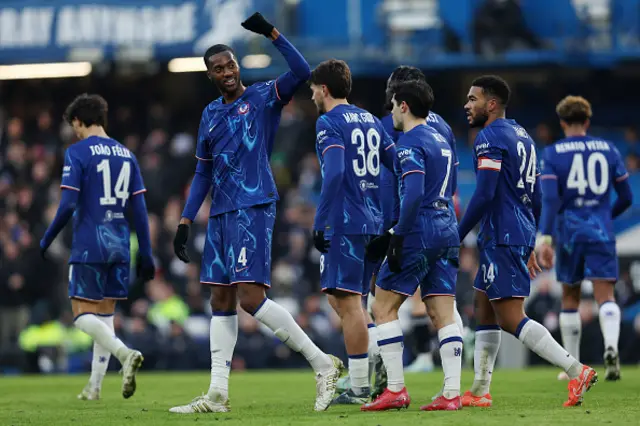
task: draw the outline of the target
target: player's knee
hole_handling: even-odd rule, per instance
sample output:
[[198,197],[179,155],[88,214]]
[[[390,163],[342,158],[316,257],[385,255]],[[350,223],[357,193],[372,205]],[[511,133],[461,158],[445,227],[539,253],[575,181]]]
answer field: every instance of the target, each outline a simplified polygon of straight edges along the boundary
[[262,287],[252,284],[240,284],[238,287],[238,296],[242,309],[249,313],[254,314],[259,308],[262,303],[266,297],[265,291]]
[[213,311],[221,312],[227,312],[232,311],[236,309],[237,303],[236,292],[234,288],[230,287],[214,286],[211,290],[211,298],[210,303]]

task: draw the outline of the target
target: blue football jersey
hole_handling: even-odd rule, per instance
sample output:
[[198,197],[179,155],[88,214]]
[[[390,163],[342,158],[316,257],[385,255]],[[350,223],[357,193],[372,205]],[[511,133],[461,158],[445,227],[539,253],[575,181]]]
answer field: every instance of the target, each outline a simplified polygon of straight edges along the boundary
[[489,208],[480,221],[480,233],[478,237],[478,248],[496,245],[534,246],[537,229],[532,209],[533,191],[539,174],[535,144],[524,128],[511,119],[497,119],[478,133],[474,143],[474,170],[492,170],[500,173],[494,199]]
[[459,246],[459,238],[457,228],[457,219],[450,205],[453,195],[452,180],[455,161],[453,151],[448,140],[433,128],[425,125],[420,125],[400,136],[396,149],[398,161],[401,169],[402,176],[400,193],[404,194],[404,177],[410,174],[419,173],[423,175],[424,181],[424,194],[419,207],[418,218],[409,232],[423,233],[427,248],[454,247]]
[[612,143],[588,135],[563,139],[550,146],[546,147],[543,153],[541,179],[556,179],[561,203],[561,207],[555,222],[555,236],[559,244],[574,242],[606,242],[615,241],[611,214],[610,195],[614,183],[628,177],[621,155]]
[[383,233],[383,225],[381,205],[381,170],[385,168],[382,164],[382,156],[387,156],[392,164],[395,151],[395,143],[385,131],[379,120],[367,111],[352,105],[339,105],[330,111],[320,116],[316,124],[316,151],[320,162],[322,175],[326,173],[324,158],[324,154],[328,149],[337,148],[344,150],[345,165],[343,185],[340,187],[337,198],[331,204],[326,235],[378,235]]
[[[396,192],[393,198],[385,196],[387,194],[392,194],[394,188],[393,175],[387,168],[381,168],[381,175],[382,208],[384,220],[384,228],[385,230],[390,228],[394,217],[398,216],[398,195]],[[455,137],[451,128],[441,116],[431,111],[427,118],[427,124],[447,139],[452,151],[455,168],[453,172],[457,173],[457,168],[459,164],[457,154]],[[392,115],[387,115],[380,119],[385,130],[396,143],[403,132],[394,129]],[[451,204],[453,209],[453,201]],[[455,194],[455,188],[453,190]]]
[[221,214],[275,201],[279,199],[269,161],[284,102],[280,100],[274,80],[254,84],[246,88],[245,92],[233,103],[225,104],[222,97],[210,103],[203,111],[198,133],[196,156],[199,160],[213,161],[213,168],[210,216],[216,216]]
[[128,221],[125,217],[125,212],[128,208],[130,197],[145,191],[144,185],[136,158],[128,149],[113,139],[92,136],[72,145],[66,150],[61,187],[80,192],[77,206],[74,215],[72,250],[69,263],[117,263],[130,261],[130,234]]

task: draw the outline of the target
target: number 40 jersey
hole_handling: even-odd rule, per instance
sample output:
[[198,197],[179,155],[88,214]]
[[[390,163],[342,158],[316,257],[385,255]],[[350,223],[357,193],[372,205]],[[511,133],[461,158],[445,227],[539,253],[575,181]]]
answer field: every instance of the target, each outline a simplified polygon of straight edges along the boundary
[[125,215],[131,196],[145,191],[137,160],[128,149],[113,139],[93,136],[70,146],[66,151],[62,179],[61,188],[80,192],[74,216],[72,252],[68,263],[126,263],[130,261],[130,239],[129,225]]
[[339,105],[319,117],[316,124],[316,149],[320,164],[322,175],[326,174],[325,153],[331,149],[341,149],[345,151],[344,177],[336,199],[332,201],[324,235],[382,235],[383,220],[381,205],[381,197],[393,197],[393,194],[380,194],[380,169],[383,163],[397,171],[395,164],[395,145],[393,140],[385,131],[379,119],[362,109],[352,105]]
[[615,182],[625,180],[628,175],[619,151],[609,142],[588,135],[565,138],[544,149],[542,165],[543,172],[541,179],[557,179],[558,194],[561,200],[561,206],[555,222],[556,228],[554,233],[559,244],[595,242],[615,242],[611,213],[610,192]]

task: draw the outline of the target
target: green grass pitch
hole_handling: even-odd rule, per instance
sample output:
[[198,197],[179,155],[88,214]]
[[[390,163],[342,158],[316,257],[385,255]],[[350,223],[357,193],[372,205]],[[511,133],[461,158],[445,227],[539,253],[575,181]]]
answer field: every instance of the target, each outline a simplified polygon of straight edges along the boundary
[[[440,387],[442,378],[441,372],[407,375],[407,385],[413,402],[408,410],[377,413],[361,413],[358,406],[335,406],[322,413],[313,412],[315,385],[313,374],[309,371],[232,372],[230,383],[232,412],[216,414],[179,415],[167,412],[171,406],[185,404],[208,388],[208,372],[182,374],[148,373],[138,375],[138,390],[130,400],[124,400],[120,394],[120,377],[113,373],[106,377],[101,401],[78,401],[76,396],[86,383],[88,376],[33,376],[0,378],[0,425],[92,425],[196,425],[200,424],[241,425],[368,425],[377,426],[438,424],[443,425],[599,425],[640,425],[640,368],[623,367],[621,382],[610,383],[603,380],[603,370],[600,366],[600,380],[586,396],[582,407],[563,408],[562,404],[567,397],[566,382],[556,381],[557,369],[541,368],[522,370],[499,370],[494,373],[492,389],[494,407],[487,409],[464,409],[458,412],[427,413],[418,411]],[[468,389],[474,374],[465,369],[462,380],[463,390]]]

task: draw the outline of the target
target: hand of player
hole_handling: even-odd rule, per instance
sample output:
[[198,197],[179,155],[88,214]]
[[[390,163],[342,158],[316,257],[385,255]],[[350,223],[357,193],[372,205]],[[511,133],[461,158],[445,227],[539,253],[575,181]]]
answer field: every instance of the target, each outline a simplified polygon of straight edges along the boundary
[[543,270],[540,267],[537,262],[535,251],[532,251],[528,263],[527,261],[527,266],[529,273],[531,279],[532,279],[536,278],[537,274]]
[[153,259],[151,256],[142,256],[139,251],[136,267],[136,274],[139,280],[146,282],[153,280],[155,276],[155,267]]
[[185,224],[179,224],[176,234],[173,241],[174,251],[177,257],[182,261],[186,263],[190,263],[190,259],[187,250],[186,246],[189,236],[189,225]]
[[387,231],[383,235],[374,237],[365,248],[365,252],[367,259],[373,262],[377,262],[384,257],[388,249],[390,240],[392,235]]
[[313,239],[315,248],[322,253],[327,253],[330,246],[331,245],[329,240],[325,239],[324,232],[325,231],[318,231],[314,230],[313,235]]
[[243,22],[241,24],[244,28],[255,33],[263,35],[269,38],[272,32],[275,27],[265,19],[261,13],[256,12]]
[[391,272],[397,273],[401,272],[402,268],[402,253],[403,249],[404,237],[395,234],[391,236],[387,253],[387,259]]
[[544,243],[539,246],[538,250],[540,257],[540,265],[545,268],[549,269],[553,268],[554,264],[554,251],[553,247],[549,244]]

